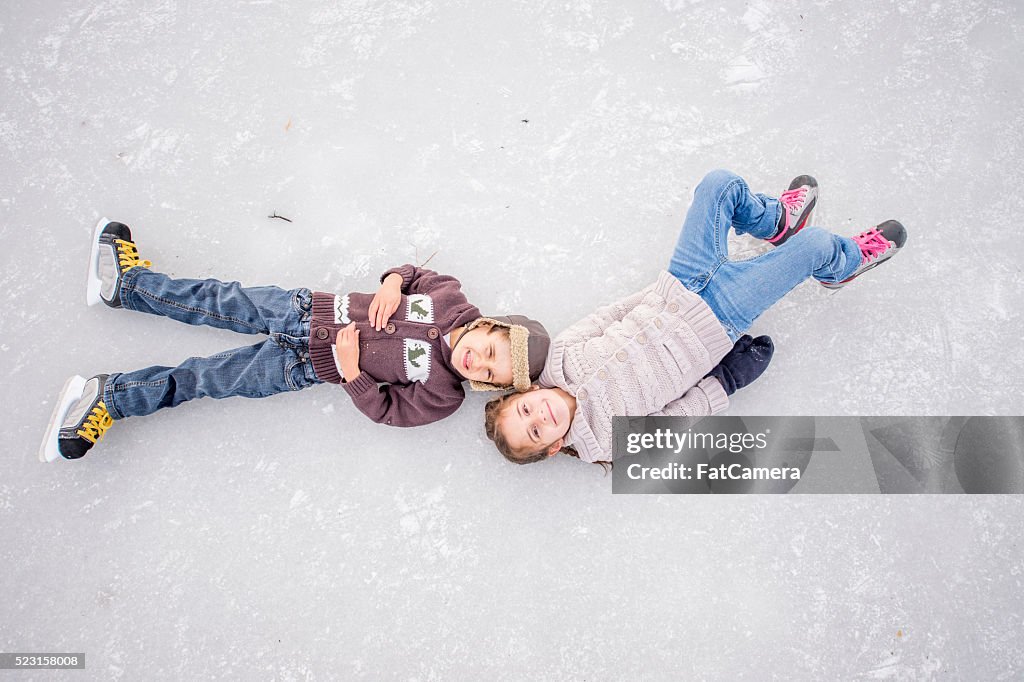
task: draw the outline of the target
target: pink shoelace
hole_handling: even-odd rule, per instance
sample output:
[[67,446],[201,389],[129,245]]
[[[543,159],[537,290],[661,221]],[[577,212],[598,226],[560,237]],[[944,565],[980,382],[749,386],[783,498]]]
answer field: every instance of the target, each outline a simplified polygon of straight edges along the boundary
[[808,191],[806,187],[799,187],[792,190],[787,190],[780,195],[779,200],[790,212],[798,211],[803,205],[805,196]]
[[877,228],[873,228],[852,238],[858,245],[866,261],[876,258],[881,255],[890,248],[891,244],[882,234]]
[[775,244],[786,235],[795,217],[803,207],[806,193],[808,191],[806,187],[799,187],[792,190],[787,190],[780,195],[779,201],[785,209],[785,223],[775,236],[766,240],[770,243]]

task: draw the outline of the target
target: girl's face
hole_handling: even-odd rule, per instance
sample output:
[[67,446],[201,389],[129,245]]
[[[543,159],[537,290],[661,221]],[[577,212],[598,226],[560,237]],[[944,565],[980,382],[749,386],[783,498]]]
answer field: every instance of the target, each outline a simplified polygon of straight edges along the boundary
[[566,399],[555,389],[538,388],[520,394],[509,400],[504,410],[499,427],[503,435],[515,452],[536,452],[547,448],[549,456],[555,454],[562,447],[563,437],[567,434],[573,417]]
[[485,325],[481,325],[462,334],[457,340],[452,353],[452,362],[457,372],[467,379],[494,384],[500,386],[512,386],[513,376],[509,335],[496,328]]

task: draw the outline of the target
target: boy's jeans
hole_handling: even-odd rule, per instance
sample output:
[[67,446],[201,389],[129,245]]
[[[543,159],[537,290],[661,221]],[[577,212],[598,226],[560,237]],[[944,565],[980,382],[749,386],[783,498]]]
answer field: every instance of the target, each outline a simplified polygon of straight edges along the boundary
[[124,308],[168,317],[188,324],[207,325],[249,334],[267,334],[271,337],[255,345],[236,349],[206,358],[190,358],[176,367],[155,366],[131,372],[110,374],[104,388],[104,402],[112,418],[147,415],[157,410],[200,397],[222,398],[236,396],[259,398],[286,391],[296,391],[320,382],[313,371],[308,351],[312,296],[308,289],[284,290],[273,286],[245,288],[236,282],[225,283],[214,280],[174,279],[141,266],[128,271],[123,278],[120,295]]
[[740,234],[747,233],[761,240],[775,235],[780,208],[779,200],[761,194],[752,194],[744,180],[729,171],[717,170],[708,174],[697,187],[668,269],[689,290],[700,295],[717,316],[734,342],[748,329],[756,318],[810,275],[821,281],[836,282],[849,278],[860,264],[862,257],[859,247],[852,239],[838,236],[816,227],[805,227],[779,247],[749,260],[733,261],[728,260],[727,236],[730,225]]

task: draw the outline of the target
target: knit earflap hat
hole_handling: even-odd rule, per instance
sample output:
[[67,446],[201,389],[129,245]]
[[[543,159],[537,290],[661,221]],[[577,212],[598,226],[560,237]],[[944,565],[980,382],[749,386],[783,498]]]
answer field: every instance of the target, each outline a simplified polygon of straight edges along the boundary
[[[481,317],[466,325],[464,332],[468,332],[478,326],[486,324],[508,329],[513,373],[513,388],[518,391],[527,391],[532,382],[538,378],[543,369],[550,344],[550,337],[546,329],[540,322],[521,315]],[[471,389],[482,391],[500,391],[510,388],[486,382],[470,380]]]

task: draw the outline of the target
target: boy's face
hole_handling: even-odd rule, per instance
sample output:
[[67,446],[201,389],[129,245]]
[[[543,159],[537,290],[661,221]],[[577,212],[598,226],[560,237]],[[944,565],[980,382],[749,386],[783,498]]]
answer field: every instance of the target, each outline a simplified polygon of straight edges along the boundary
[[537,452],[543,449],[548,449],[550,454],[554,454],[561,447],[562,439],[568,432],[572,419],[566,400],[555,389],[535,389],[520,394],[509,400],[502,413],[499,429],[513,450],[517,452]]
[[494,384],[500,386],[511,386],[513,382],[511,352],[509,336],[500,329],[486,325],[480,325],[462,335],[457,341],[452,356],[452,362],[457,372],[467,379]]

